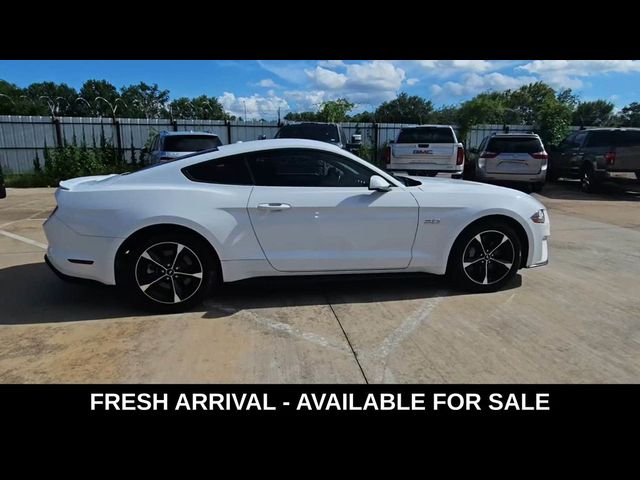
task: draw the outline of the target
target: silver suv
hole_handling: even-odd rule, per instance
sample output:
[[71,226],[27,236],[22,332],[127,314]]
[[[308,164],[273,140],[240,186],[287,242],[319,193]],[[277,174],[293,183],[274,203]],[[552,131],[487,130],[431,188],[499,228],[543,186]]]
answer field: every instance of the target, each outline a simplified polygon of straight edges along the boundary
[[527,133],[496,133],[485,138],[478,148],[469,149],[465,167],[464,178],[487,182],[520,182],[530,184],[533,191],[539,191],[543,188],[546,178],[547,171],[548,155],[540,138],[537,134]]
[[145,163],[150,164],[162,163],[173,159],[200,151],[212,149],[222,145],[222,143],[217,135],[211,133],[186,131],[176,132],[169,132],[163,131],[153,137],[149,147],[142,150],[142,152],[145,156]]

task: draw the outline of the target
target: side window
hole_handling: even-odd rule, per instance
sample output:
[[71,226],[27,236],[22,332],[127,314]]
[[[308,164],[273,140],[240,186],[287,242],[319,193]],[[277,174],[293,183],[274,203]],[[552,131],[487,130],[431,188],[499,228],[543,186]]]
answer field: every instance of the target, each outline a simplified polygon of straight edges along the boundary
[[198,182],[220,184],[245,185],[253,185],[252,179],[245,159],[245,155],[235,155],[202,162],[189,166],[182,169],[183,174],[192,181]]
[[486,148],[486,143],[487,145],[488,139],[490,137],[485,137],[478,148],[478,151],[481,152]]
[[585,144],[585,147],[603,147],[610,146],[612,143],[611,131],[596,131],[590,132]]
[[310,149],[280,149],[253,153],[248,156],[248,162],[256,185],[267,186],[308,187],[368,187],[370,177],[374,174],[369,168],[341,155]]
[[567,137],[559,144],[559,148],[562,149],[571,148],[574,144],[576,133],[572,133]]
[[573,140],[572,145],[569,147],[575,148],[580,147],[583,143],[584,140],[587,136],[587,132],[578,132],[575,136]]
[[344,129],[340,125],[339,129],[342,140],[341,139],[342,144],[346,146],[350,141],[350,140],[346,135],[346,133]]
[[640,146],[640,131],[627,130],[625,131],[621,131],[617,132],[617,140],[616,142],[618,146],[625,147]]

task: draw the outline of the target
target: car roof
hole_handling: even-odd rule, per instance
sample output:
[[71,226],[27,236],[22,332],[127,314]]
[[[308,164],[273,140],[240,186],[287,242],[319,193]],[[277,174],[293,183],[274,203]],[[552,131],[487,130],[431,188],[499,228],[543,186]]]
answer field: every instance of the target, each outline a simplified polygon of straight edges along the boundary
[[521,133],[514,132],[512,133],[494,133],[490,136],[493,137],[535,137],[539,138],[539,135],[534,133],[520,132]]
[[443,128],[452,128],[452,126],[451,125],[433,124],[420,124],[422,125],[418,125],[402,127],[402,129],[410,129],[426,127]]
[[587,128],[579,130],[571,133],[577,133],[583,131],[583,132],[598,131],[615,131],[619,130],[623,131],[627,130],[634,131],[640,131],[640,128],[636,127],[596,127],[592,128]]
[[162,131],[159,135],[166,136],[187,136],[192,135],[205,136],[209,136],[218,137],[218,135],[210,132],[196,131]]

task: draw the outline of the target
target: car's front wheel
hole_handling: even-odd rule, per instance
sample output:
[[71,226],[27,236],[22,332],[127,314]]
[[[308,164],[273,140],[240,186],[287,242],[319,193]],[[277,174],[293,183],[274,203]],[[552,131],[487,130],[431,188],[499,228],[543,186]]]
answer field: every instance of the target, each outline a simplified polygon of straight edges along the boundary
[[449,261],[448,272],[457,286],[469,291],[482,293],[495,291],[500,289],[514,277],[521,263],[522,249],[518,236],[510,226],[502,222],[480,222],[466,229],[456,241],[452,250]]
[[147,309],[167,313],[172,313],[184,311],[200,303],[207,292],[215,277],[214,261],[207,246],[204,241],[194,236],[180,232],[155,235],[138,242],[129,252],[119,274],[119,286],[135,301]]

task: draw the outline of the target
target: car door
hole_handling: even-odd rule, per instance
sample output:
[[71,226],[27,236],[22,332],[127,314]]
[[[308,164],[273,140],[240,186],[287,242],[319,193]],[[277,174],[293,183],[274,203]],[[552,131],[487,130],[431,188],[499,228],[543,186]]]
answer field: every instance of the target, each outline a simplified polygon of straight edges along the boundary
[[615,132],[615,142],[616,146],[615,151],[616,154],[614,162],[610,169],[613,171],[631,171],[640,172],[640,130],[622,130]]
[[269,262],[276,270],[295,272],[357,271],[407,268],[409,264],[418,221],[418,204],[414,197],[402,187],[394,185],[387,193],[368,190],[369,179],[375,172],[351,158],[335,153],[311,149],[278,149],[249,154],[248,161],[255,184],[248,203],[249,214],[257,238]]

